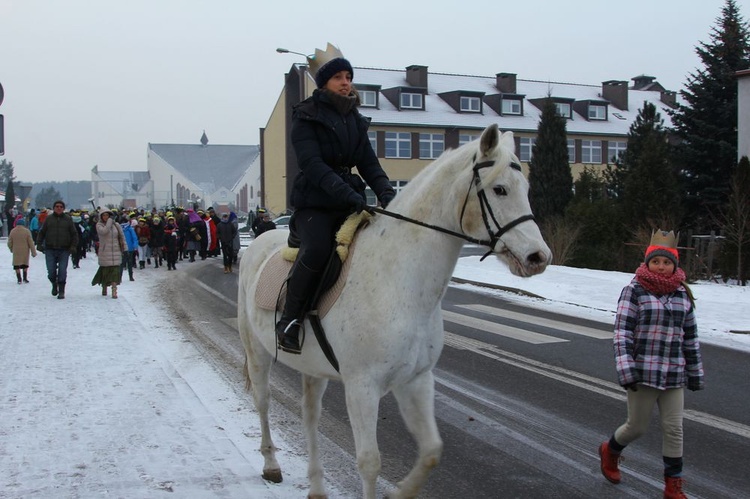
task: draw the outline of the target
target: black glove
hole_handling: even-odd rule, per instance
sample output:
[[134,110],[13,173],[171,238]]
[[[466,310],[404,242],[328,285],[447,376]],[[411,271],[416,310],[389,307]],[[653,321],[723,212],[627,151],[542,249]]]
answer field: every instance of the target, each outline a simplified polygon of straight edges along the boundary
[[396,194],[392,191],[388,191],[384,193],[383,193],[380,199],[382,209],[386,209],[387,207],[394,198]]
[[687,388],[691,391],[698,391],[703,389],[703,386],[701,386],[700,380],[696,378],[688,378],[687,384]]
[[44,246],[41,244],[37,244],[36,248],[38,252],[43,253],[44,253]]
[[636,382],[632,382],[622,386],[627,390],[631,390],[635,392],[638,391],[637,384]]
[[351,190],[346,199],[346,204],[353,210],[357,213],[361,213],[366,207],[366,202],[362,196]]

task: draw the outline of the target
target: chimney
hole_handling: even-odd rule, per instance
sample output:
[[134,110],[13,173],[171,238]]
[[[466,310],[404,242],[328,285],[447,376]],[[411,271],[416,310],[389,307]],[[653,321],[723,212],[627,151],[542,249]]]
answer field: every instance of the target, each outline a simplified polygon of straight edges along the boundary
[[602,97],[612,103],[612,105],[621,110],[628,111],[628,90],[627,81],[613,80],[608,81],[602,82]]
[[514,73],[496,73],[496,86],[501,93],[513,94],[517,94],[516,76],[518,76]]
[[671,108],[676,108],[677,106],[676,97],[676,93],[677,92],[673,91],[666,90],[661,92],[661,96],[660,98],[661,102],[667,105]]
[[428,86],[428,66],[412,65],[406,68],[406,79],[408,84],[413,87],[424,88],[426,89]]
[[634,83],[632,90],[639,90],[643,89],[648,86],[656,80],[656,77],[644,75],[641,75],[631,78]]

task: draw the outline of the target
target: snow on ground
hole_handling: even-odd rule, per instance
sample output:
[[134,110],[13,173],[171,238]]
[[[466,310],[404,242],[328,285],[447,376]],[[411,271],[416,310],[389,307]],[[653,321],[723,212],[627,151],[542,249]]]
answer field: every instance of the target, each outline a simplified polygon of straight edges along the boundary
[[[17,285],[5,239],[0,239],[0,300],[4,317],[0,330],[0,415],[0,498],[99,497],[151,498],[170,491],[177,497],[204,498],[289,498],[303,496],[307,487],[305,455],[295,452],[279,431],[273,432],[286,480],[281,484],[268,484],[261,479],[260,430],[250,397],[219,374],[182,335],[178,319],[169,317],[161,303],[161,286],[172,274],[163,269],[136,271],[136,282],[123,282],[118,300],[103,296],[89,283],[98,266],[94,254],[81,261],[81,269],[68,269],[67,298],[61,301],[50,295],[43,255],[31,260],[30,284]],[[454,275],[464,279],[523,290],[545,299],[462,284],[549,310],[605,321],[611,320],[620,290],[633,275],[552,266],[543,274],[526,280],[514,277],[492,257],[479,264],[479,256],[460,259]],[[698,317],[702,341],[750,351],[750,335],[731,334],[732,329],[750,330],[750,292],[744,287],[700,283],[692,286],[698,299]],[[327,470],[331,497],[342,497],[333,485],[335,470]]]

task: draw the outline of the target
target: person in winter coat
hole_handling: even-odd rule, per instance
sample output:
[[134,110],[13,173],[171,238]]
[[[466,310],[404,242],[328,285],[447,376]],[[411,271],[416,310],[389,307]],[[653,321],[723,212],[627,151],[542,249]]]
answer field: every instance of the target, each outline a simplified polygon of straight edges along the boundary
[[187,217],[188,221],[187,230],[186,252],[189,256],[189,262],[195,262],[195,254],[202,251],[202,241],[206,239],[205,232],[205,224],[199,215],[194,211],[188,208],[187,213]]
[[36,242],[36,237],[39,231],[40,224],[39,215],[35,211],[29,222],[29,226],[28,227],[31,233],[32,239]]
[[157,216],[154,216],[149,227],[150,231],[150,236],[149,245],[151,256],[154,261],[154,269],[163,266],[163,254],[162,250],[164,245],[164,224],[161,218]]
[[257,225],[256,237],[270,230],[276,229],[276,224],[270,219],[270,215],[267,213],[263,213],[260,217],[260,221]]
[[124,217],[120,225],[124,235],[126,243],[126,248],[123,254],[120,269],[121,279],[125,269],[127,268],[130,281],[134,281],[133,269],[136,265],[135,259],[135,255],[138,248],[138,237],[135,230],[137,223],[135,219],[130,220],[126,217]]
[[219,246],[217,227],[214,221],[208,213],[203,214],[203,218],[206,228],[207,239],[206,250],[206,256],[215,256],[216,251]]
[[627,390],[627,419],[608,440],[600,445],[601,470],[606,479],[616,484],[622,480],[618,464],[622,450],[643,434],[648,428],[654,406],[658,406],[662,432],[662,448],[665,484],[664,499],[678,499],[686,497],[682,490],[684,388],[694,391],[704,389],[704,375],[692,296],[685,283],[685,273],[680,267],[675,232],[658,231],[654,233],[645,254],[644,261],[636,271],[634,279],[622,291],[618,304],[614,329],[614,351],[619,384]]
[[236,264],[238,259],[238,255],[241,248],[241,243],[239,229],[239,221],[237,216],[234,211],[230,211],[229,216],[229,222],[234,226],[235,230],[235,236],[233,240],[232,251],[232,263]]
[[182,248],[182,241],[181,232],[177,226],[176,221],[174,217],[169,217],[164,232],[165,245],[167,264],[168,270],[176,270],[176,263]]
[[67,274],[67,268],[70,254],[78,249],[78,235],[72,218],[64,212],[65,204],[62,200],[56,200],[53,205],[53,213],[46,217],[37,237],[37,250],[45,254],[48,278],[52,285],[51,294],[59,299],[64,299]]
[[150,259],[149,248],[149,243],[151,235],[149,227],[148,227],[146,218],[142,217],[138,219],[138,223],[135,229],[136,233],[138,236],[138,251],[139,269],[145,269],[146,259]]
[[102,290],[102,296],[107,296],[107,288],[111,285],[111,295],[113,299],[118,299],[117,287],[121,282],[121,273],[122,255],[128,248],[122,228],[116,221],[112,211],[105,210],[100,213],[99,221],[96,225],[96,230],[99,237],[99,249],[98,253],[99,267],[91,283],[93,285],[101,284]]
[[[349,214],[362,211],[366,208],[365,182],[371,187],[384,207],[395,197],[395,193],[371,146],[368,136],[369,120],[359,113],[360,99],[352,85],[354,73],[352,66],[330,43],[325,53],[316,49],[315,58],[308,58],[309,68],[314,75],[317,88],[311,97],[295,105],[292,114],[291,140],[300,170],[293,182],[290,204],[296,209],[290,221],[290,229],[300,241],[299,253],[289,279],[284,310],[275,329],[279,346],[283,351],[300,354],[299,329],[304,317],[306,303],[317,285],[334,245],[335,233]],[[350,171],[355,167],[364,180]]]
[[31,233],[25,226],[25,221],[22,219],[16,222],[16,227],[11,230],[8,236],[7,245],[13,256],[12,264],[16,274],[18,284],[28,283],[29,253],[36,257],[37,253]]
[[229,221],[229,213],[223,213],[217,228],[218,239],[220,241],[223,258],[224,268],[224,273],[232,273],[233,257],[233,246],[235,237],[237,234],[237,229],[235,225]]

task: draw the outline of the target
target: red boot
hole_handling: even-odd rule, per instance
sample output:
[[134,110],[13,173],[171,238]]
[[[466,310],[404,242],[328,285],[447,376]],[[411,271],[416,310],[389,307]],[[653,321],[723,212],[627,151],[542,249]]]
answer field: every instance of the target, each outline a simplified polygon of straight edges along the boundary
[[683,480],[681,477],[665,477],[664,499],[687,499],[687,497],[682,490]]
[[618,465],[620,458],[620,454],[614,454],[609,448],[608,442],[603,442],[599,448],[599,453],[601,461],[600,465],[602,473],[607,480],[615,484],[621,483],[621,474]]

